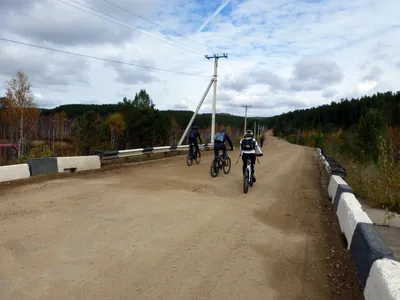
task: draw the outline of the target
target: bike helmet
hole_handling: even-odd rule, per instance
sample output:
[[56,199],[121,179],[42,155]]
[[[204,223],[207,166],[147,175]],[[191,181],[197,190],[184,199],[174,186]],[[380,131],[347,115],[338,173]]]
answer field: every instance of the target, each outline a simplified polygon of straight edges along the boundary
[[194,125],[193,127],[192,125],[192,130],[198,130],[198,126]]
[[227,132],[226,128],[224,128],[220,131],[226,133],[227,133]]
[[247,130],[246,132],[246,136],[247,135],[253,136],[253,132],[251,130]]

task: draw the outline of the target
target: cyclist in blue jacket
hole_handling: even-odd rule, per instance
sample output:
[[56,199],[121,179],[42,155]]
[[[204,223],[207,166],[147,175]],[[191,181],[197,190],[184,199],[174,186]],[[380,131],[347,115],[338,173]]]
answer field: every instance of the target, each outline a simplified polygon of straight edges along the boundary
[[227,147],[226,149],[225,142],[228,142],[231,148],[230,150],[233,151],[233,145],[229,137],[225,128],[220,131],[222,132],[217,132],[214,136],[214,149],[215,157],[217,157],[220,150],[224,151],[223,152],[223,157],[225,160],[226,155]]
[[[198,131],[198,127],[194,125],[189,133],[189,144],[191,148],[192,146],[190,145],[193,145],[198,153],[199,151],[200,153],[198,144],[197,142],[197,139],[199,139],[201,144],[202,144],[202,140],[199,132]],[[191,150],[193,150],[192,148]]]

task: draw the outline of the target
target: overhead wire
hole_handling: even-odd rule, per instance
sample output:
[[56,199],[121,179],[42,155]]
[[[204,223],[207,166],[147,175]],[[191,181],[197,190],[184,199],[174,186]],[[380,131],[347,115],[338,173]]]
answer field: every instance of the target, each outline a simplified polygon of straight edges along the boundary
[[[194,49],[187,48],[177,44],[175,43],[179,43],[186,46],[189,46],[178,41],[176,41],[164,36],[156,34],[146,29],[111,15],[91,7],[85,4],[80,3],[76,1],[72,0],[71,1],[78,4],[93,10],[97,12],[105,15],[109,17],[128,24],[136,28],[129,27],[120,23],[114,21],[103,17],[93,13],[89,11],[66,2],[62,0],[55,0],[57,1],[64,4],[69,6],[87,13],[91,15],[107,21],[121,26],[128,29],[141,32],[142,33],[147,35],[152,38],[172,45],[198,54],[204,54]],[[171,42],[155,37],[156,36],[158,36],[162,38],[166,38],[174,42]],[[155,36],[150,35],[145,32],[148,32],[154,35],[156,35]],[[138,28],[140,29],[135,29]]]
[[208,46],[184,35],[173,30],[165,26],[148,19],[133,12],[110,1],[108,0],[102,0],[109,4],[133,15],[137,17],[153,24],[167,30],[168,31],[175,34],[185,38],[194,42],[200,45],[204,46],[208,48]]
[[[109,0],[102,0],[105,2],[124,11],[129,13],[135,16],[153,24],[161,27],[171,32],[176,34],[193,41],[198,44],[204,46],[209,50],[209,47],[205,44],[198,42],[173,30],[172,30],[167,27],[155,22],[148,19],[125,8],[121,6],[116,4]],[[231,79],[231,77],[229,75],[229,74],[226,69],[222,66],[222,68],[227,76],[230,81]],[[233,72],[233,68],[234,69],[229,59],[228,58],[228,62],[230,65]],[[80,3],[74,0],[70,0],[76,3]],[[210,63],[212,63],[211,60]],[[60,1],[62,0],[58,0]]]
[[114,63],[125,65],[133,66],[141,68],[143,68],[160,71],[173,73],[193,76],[206,77],[210,77],[210,75],[192,73],[188,72],[172,70],[164,69],[155,67],[139,65],[137,64],[119,61],[105,58],[82,54],[64,50],[57,49],[39,45],[13,40],[1,37],[0,36],[0,40],[12,43],[24,45],[28,46],[47,50],[57,52],[73,55],[82,57],[87,58]]

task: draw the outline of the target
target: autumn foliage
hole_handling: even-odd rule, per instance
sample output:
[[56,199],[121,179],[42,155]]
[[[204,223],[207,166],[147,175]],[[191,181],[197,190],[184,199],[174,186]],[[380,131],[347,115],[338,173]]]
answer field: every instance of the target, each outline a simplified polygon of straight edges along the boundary
[[34,131],[36,125],[40,114],[38,109],[33,102],[33,97],[31,89],[31,85],[26,74],[22,72],[18,72],[16,77],[6,82],[6,96],[2,104],[1,122],[6,124],[13,142],[18,145],[18,157],[20,158],[25,152],[27,139],[29,139]]

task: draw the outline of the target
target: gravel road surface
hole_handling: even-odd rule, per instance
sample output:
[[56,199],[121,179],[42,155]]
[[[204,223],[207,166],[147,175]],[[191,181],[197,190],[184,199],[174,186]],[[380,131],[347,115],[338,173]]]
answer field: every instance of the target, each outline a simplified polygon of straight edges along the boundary
[[230,174],[211,178],[209,168],[212,158],[211,153],[203,153],[201,164],[188,167],[183,156],[175,157],[86,174],[35,182],[0,189],[0,299],[7,300],[55,299],[59,300],[88,299],[104,300],[109,299],[247,299],[251,300],[264,299],[363,299],[348,252],[342,246],[336,219],[326,195],[315,155],[315,150],[294,145],[269,136],[263,148],[264,156],[256,166],[257,181],[247,194],[243,194],[240,163],[235,165],[238,152],[228,152],[232,159],[232,168]]

